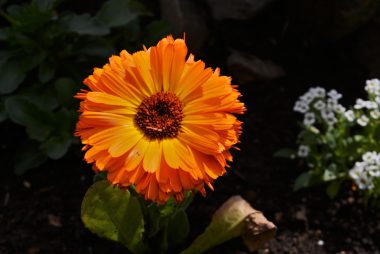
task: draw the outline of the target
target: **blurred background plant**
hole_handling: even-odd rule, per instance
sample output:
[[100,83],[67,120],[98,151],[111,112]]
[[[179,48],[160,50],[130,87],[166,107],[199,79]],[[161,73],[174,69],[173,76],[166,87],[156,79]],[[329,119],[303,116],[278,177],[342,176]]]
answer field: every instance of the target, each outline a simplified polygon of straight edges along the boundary
[[24,127],[25,132],[20,134],[22,140],[18,145],[18,151],[14,156],[14,169],[17,174],[21,174],[29,169],[37,167],[49,159],[58,159],[64,156],[72,145],[78,141],[73,137],[74,124],[76,120],[77,101],[73,97],[75,92],[79,90],[83,78],[92,71],[89,66],[100,65],[110,54],[116,54],[122,49],[134,50],[143,44],[150,46],[170,30],[167,22],[154,20],[154,15],[138,0],[110,0],[103,3],[99,10],[95,10],[94,14],[84,13],[80,14],[68,11],[64,7],[65,2],[57,0],[43,0],[21,1],[12,1],[1,0],[0,5],[0,16],[4,25],[0,30],[0,122],[8,121]]
[[303,114],[303,121],[300,125],[301,131],[298,137],[299,149],[296,151],[284,149],[279,151],[274,155],[294,158],[298,157],[305,162],[309,170],[298,176],[294,186],[295,190],[327,182],[327,193],[332,199],[336,196],[344,182],[352,182],[351,189],[355,191],[358,190],[366,203],[371,202],[379,205],[380,187],[380,146],[379,142],[380,138],[380,82],[377,78],[366,82],[365,90],[368,96],[367,100],[357,99],[355,105],[347,110],[338,102],[342,95],[333,89],[327,92],[324,88],[314,87],[299,98],[294,107],[294,111]]

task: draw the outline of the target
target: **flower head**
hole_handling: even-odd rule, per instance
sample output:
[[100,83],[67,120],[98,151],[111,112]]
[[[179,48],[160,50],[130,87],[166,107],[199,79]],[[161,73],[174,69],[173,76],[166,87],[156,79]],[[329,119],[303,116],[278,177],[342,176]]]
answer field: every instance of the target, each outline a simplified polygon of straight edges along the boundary
[[372,110],[374,111],[370,111],[370,116],[374,119],[379,119],[380,117],[380,112],[377,110]]
[[318,100],[318,101],[313,104],[315,105],[313,105],[315,109],[319,110],[323,110],[326,106],[325,102],[321,101],[323,100]]
[[357,122],[359,125],[364,127],[365,125],[366,127],[369,122],[369,118],[365,115],[363,115],[357,119]]
[[307,103],[303,101],[297,101],[293,109],[294,111],[302,113],[306,113],[309,109],[309,107]]
[[362,155],[362,161],[356,162],[354,167],[349,171],[349,174],[359,188],[360,189],[372,189],[375,187],[374,182],[375,178],[380,177],[380,156],[377,152],[371,151],[366,153]]
[[344,113],[344,117],[350,122],[353,122],[355,119],[355,114],[353,110],[348,110]]
[[304,158],[308,156],[310,151],[310,150],[309,146],[304,145],[300,145],[298,150],[297,153],[298,156]]
[[335,89],[333,89],[329,91],[328,94],[328,95],[331,99],[338,100],[341,98],[342,98],[342,94],[338,93]]
[[371,80],[367,80],[366,83],[365,89],[369,94],[380,95],[380,81],[377,79],[373,79]]
[[304,123],[305,126],[309,126],[315,123],[315,114],[311,112],[309,112],[305,114],[303,123]]
[[89,89],[78,93],[76,97],[82,100],[80,107],[81,114],[76,129],[76,135],[80,137],[86,151],[85,160],[89,163],[94,163],[94,170],[107,171],[109,182],[125,187],[134,185],[138,193],[155,202],[164,203],[173,195],[177,201],[182,201],[184,190],[198,190],[205,194],[204,184],[212,188],[212,182],[218,177],[224,174],[227,161],[233,160],[229,150],[238,143],[241,132],[241,123],[233,114],[242,114],[245,110],[244,104],[239,101],[240,94],[229,77],[221,76],[218,69],[205,68],[204,62],[194,60],[193,54],[187,58],[187,48],[184,40],[168,36],[160,41],[156,46],[131,54],[124,50],[117,56],[112,56],[103,68],[95,68],[93,74],[84,80]]

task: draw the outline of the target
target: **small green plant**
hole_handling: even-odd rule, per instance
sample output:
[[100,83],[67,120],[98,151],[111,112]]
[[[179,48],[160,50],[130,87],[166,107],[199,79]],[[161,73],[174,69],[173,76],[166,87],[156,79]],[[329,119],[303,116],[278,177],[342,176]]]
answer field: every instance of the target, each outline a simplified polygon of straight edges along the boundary
[[278,156],[289,155],[292,159],[297,157],[305,162],[309,170],[303,173],[296,179],[294,190],[318,184],[327,183],[327,194],[332,198],[336,196],[343,182],[352,182],[352,189],[360,191],[366,201],[375,200],[380,196],[380,113],[380,80],[374,79],[366,82],[365,90],[368,96],[367,100],[357,99],[355,105],[347,110],[338,101],[343,96],[333,89],[328,92],[323,88],[319,87],[311,88],[308,92],[301,96],[294,106],[294,111],[303,114],[303,120],[300,125],[302,129],[298,137],[298,151],[282,150],[277,153]]
[[37,167],[49,158],[58,159],[64,156],[72,144],[78,141],[72,137],[77,116],[78,103],[73,97],[82,83],[83,73],[89,73],[93,71],[87,67],[101,63],[120,48],[136,49],[142,44],[149,45],[168,32],[168,26],[163,22],[153,20],[153,15],[136,0],[106,0],[94,16],[87,13],[78,14],[65,10],[65,2],[57,0],[33,0],[15,4],[5,1],[0,1],[0,18],[2,23],[6,25],[0,29],[0,122],[8,120],[14,123],[25,127],[26,135],[22,144],[18,144],[19,148],[14,160],[14,169],[16,173],[20,174],[31,168]]

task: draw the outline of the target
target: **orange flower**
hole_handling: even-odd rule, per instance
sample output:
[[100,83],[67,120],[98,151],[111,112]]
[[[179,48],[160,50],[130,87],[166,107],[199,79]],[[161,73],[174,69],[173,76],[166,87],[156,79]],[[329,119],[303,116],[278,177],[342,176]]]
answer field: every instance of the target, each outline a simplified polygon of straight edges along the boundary
[[161,204],[166,202],[170,196],[174,196],[177,201],[181,201],[185,190],[198,190],[205,194],[204,183],[212,189],[211,183],[218,177],[225,173],[226,161],[233,161],[229,149],[237,143],[241,132],[241,122],[237,120],[233,113],[241,114],[245,111],[244,104],[239,101],[240,94],[231,83],[231,78],[219,75],[219,68],[213,72],[211,68],[205,68],[204,62],[195,60],[192,54],[186,60],[187,48],[184,40],[168,36],[160,41],[156,46],[131,54],[124,50],[117,56],[112,56],[103,68],[95,68],[93,74],[84,80],[90,91],[82,91],[75,96],[81,100],[80,109],[81,114],[76,129],[76,135],[80,137],[86,151],[85,160],[89,163],[94,163],[94,170],[108,171],[108,179],[111,183],[126,187],[134,184],[136,191],[147,199]]

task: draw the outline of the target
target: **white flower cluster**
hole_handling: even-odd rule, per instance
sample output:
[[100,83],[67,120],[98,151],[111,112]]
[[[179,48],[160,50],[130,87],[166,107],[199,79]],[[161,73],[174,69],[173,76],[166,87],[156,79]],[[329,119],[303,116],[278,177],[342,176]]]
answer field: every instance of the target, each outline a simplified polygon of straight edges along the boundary
[[308,156],[310,151],[310,150],[309,146],[304,145],[300,145],[298,151],[297,150],[297,155],[302,158],[304,158]]
[[362,155],[362,161],[358,162],[356,162],[354,168],[352,168],[349,172],[350,177],[354,180],[359,189],[373,189],[374,187],[374,182],[373,180],[378,177],[380,177],[380,154],[376,152],[368,152]]
[[[353,109],[355,109],[359,111],[363,110],[367,110],[369,112],[369,116],[363,114],[355,120],[361,126],[367,126],[370,121],[370,118],[376,119],[380,119],[380,113],[379,109],[380,103],[380,81],[377,79],[373,79],[371,80],[367,80],[366,83],[365,89],[368,94],[368,96],[369,100],[357,99]],[[350,116],[346,116],[346,120],[353,122],[355,119],[355,115],[354,113],[352,118],[350,114]]]
[[380,81],[377,79],[373,79],[371,80],[367,80],[366,83],[365,90],[370,94],[377,95],[375,96],[380,96]]
[[334,125],[337,121],[337,114],[342,114],[346,112],[346,109],[341,105],[337,101],[343,96],[335,90],[330,90],[327,94],[325,89],[321,87],[311,87],[309,91],[302,95],[296,103],[293,109],[297,112],[304,114],[304,119],[303,121],[304,125],[309,126],[313,125],[317,119],[321,119],[327,123],[330,126]]

